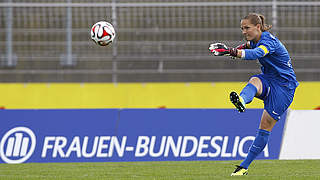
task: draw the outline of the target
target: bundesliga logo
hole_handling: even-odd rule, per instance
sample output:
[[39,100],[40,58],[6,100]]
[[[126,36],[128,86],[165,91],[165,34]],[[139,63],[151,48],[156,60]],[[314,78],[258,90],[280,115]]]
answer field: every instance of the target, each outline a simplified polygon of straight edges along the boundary
[[22,163],[29,159],[33,153],[36,146],[36,137],[32,130],[28,128],[24,127],[17,127],[10,130],[6,133],[4,135],[1,140],[0,145],[0,157],[5,163],[14,164]]

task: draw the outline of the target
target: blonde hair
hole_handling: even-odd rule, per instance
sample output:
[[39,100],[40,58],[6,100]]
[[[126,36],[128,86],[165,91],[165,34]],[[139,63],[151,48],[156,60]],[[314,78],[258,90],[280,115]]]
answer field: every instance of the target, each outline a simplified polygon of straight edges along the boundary
[[261,26],[261,30],[262,32],[270,30],[272,27],[272,25],[265,24],[265,17],[261,14],[253,13],[249,13],[248,15],[243,18],[243,19],[247,19],[250,20],[251,23],[255,25],[260,24]]

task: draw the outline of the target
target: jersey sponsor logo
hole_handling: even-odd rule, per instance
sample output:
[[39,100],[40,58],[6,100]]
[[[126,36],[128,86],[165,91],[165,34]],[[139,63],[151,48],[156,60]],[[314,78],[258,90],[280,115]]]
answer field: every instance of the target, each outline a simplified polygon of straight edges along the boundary
[[17,127],[12,129],[5,133],[1,140],[0,145],[0,156],[3,161],[7,163],[12,164],[22,163],[29,159],[33,153],[36,146],[36,137],[32,130],[26,127]]

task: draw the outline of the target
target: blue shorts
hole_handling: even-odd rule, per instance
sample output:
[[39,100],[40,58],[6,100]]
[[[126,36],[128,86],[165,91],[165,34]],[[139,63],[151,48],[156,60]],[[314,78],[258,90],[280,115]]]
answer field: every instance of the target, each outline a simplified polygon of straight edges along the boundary
[[278,121],[280,120],[280,116],[286,111],[292,102],[294,97],[295,89],[289,89],[288,87],[281,85],[275,80],[266,78],[263,74],[258,74],[251,77],[257,77],[261,80],[263,89],[261,95],[256,98],[258,98],[264,101],[264,109],[268,112],[271,117]]

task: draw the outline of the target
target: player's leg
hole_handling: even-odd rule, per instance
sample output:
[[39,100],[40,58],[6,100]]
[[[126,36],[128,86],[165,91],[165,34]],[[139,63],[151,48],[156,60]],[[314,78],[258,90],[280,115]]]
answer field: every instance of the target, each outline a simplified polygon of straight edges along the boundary
[[248,174],[248,168],[249,166],[252,162],[263,150],[268,142],[269,136],[272,129],[276,123],[277,121],[270,116],[268,112],[264,109],[261,119],[259,128],[256,136],[254,141],[249,149],[249,150],[248,154],[246,158],[235,170],[231,175],[232,176],[239,176]]
[[254,76],[252,77],[251,77],[248,83],[243,89],[240,94],[240,96],[235,92],[231,92],[230,95],[230,99],[231,101],[235,106],[239,112],[244,112],[245,108],[245,104],[247,104],[251,102],[255,96],[260,96],[262,93],[263,89],[262,82],[258,77]]
[[262,89],[263,89],[262,85],[262,81],[257,77],[251,77],[248,83],[243,89],[240,94],[240,97],[244,100],[245,104],[247,104],[251,102],[255,96],[260,96],[262,93]]
[[261,129],[271,132],[274,126],[277,122],[277,120],[276,120],[270,116],[270,114],[265,110],[264,109],[262,116],[259,127],[259,129]]
[[273,128],[277,121],[270,116],[269,113],[265,110],[264,110],[262,115],[259,128],[257,133],[255,139],[249,149],[249,151],[246,159],[239,165],[247,169],[251,163],[256,157],[256,156],[262,152],[268,142],[269,136]]

